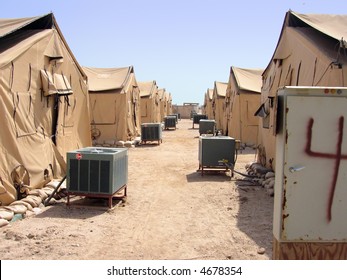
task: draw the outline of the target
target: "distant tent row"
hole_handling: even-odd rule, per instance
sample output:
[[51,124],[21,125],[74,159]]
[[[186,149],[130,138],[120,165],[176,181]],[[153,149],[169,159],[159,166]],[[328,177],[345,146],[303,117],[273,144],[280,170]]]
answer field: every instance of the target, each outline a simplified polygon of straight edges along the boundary
[[215,80],[214,85],[212,99],[213,117],[216,122],[217,131],[218,130],[222,130],[224,125],[224,103],[226,94],[227,84],[227,83],[216,81]]
[[258,126],[259,120],[254,114],[258,107],[260,101],[260,97],[262,81],[261,75],[263,71],[262,69],[250,69],[238,68],[233,66],[230,70],[229,80],[226,92],[225,105],[225,118],[226,122],[224,124],[223,130],[225,134],[241,141],[242,144],[249,146],[256,146],[258,142]]
[[232,66],[228,83],[215,82],[212,97],[209,90],[205,93],[204,104],[204,113],[208,115],[208,119],[215,119],[218,130],[224,135],[228,135],[240,140],[242,144],[257,146],[258,162],[267,167],[274,168],[276,157],[275,145],[276,133],[276,106],[278,89],[285,86],[326,86],[343,87],[347,85],[347,31],[347,15],[310,14],[306,15],[288,11],[285,17],[281,32],[274,54],[265,70],[257,69],[245,69]]
[[83,67],[84,72],[88,75],[89,92],[91,108],[91,119],[93,138],[98,141],[119,140],[132,140],[139,134],[140,128],[140,91],[135,76],[133,67],[115,68],[95,68]]
[[261,86],[261,78],[262,70],[258,69],[248,69],[232,66],[230,70],[230,74],[228,83],[219,82],[215,81],[213,90],[209,88],[205,94],[204,112],[210,119],[215,119],[217,130],[219,131],[224,135],[230,136],[241,141],[243,145],[255,146],[258,142],[258,118],[254,116],[254,113],[259,106]]
[[[61,32],[54,15],[51,13],[43,16],[15,19],[0,19],[0,120],[1,125],[0,142],[0,205],[7,205],[18,199],[20,193],[32,189],[41,188],[54,178],[61,179],[66,173],[66,152],[92,145],[92,140],[103,141],[131,140],[140,135],[140,126],[142,121],[161,122],[166,114],[171,114],[172,106],[171,94],[164,90],[161,94],[154,81],[153,91],[141,93],[142,88],[135,79],[134,67],[112,68],[95,68],[81,67],[71,51]],[[151,107],[141,100],[153,99]],[[143,114],[150,117],[142,119]],[[147,109],[140,108],[143,104]]]
[[140,88],[141,106],[141,123],[158,123],[162,121],[163,117],[160,113],[160,98],[158,88],[156,81],[149,81],[147,82],[138,82],[139,90]]
[[209,119],[214,119],[213,106],[212,107],[213,93],[213,89],[208,88],[205,94],[203,109],[204,113],[206,114]]
[[170,114],[172,114],[172,100],[171,93],[167,92],[165,88],[161,88],[163,89],[159,89],[158,92],[160,99],[160,113],[162,118]]
[[172,103],[171,94],[162,89],[158,89],[156,81],[144,82],[138,82],[136,79],[133,66],[119,68],[100,68],[82,67],[88,78],[89,92],[91,108],[91,113],[92,139],[96,140],[96,144],[110,143],[120,141],[125,141],[132,140],[141,134],[141,123],[150,122],[158,123],[163,121],[164,117],[172,112]]

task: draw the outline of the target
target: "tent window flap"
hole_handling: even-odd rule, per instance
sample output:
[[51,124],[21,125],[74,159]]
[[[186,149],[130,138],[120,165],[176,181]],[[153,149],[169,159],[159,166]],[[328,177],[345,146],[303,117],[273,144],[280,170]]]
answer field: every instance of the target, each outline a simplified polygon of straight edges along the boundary
[[257,116],[263,118],[267,117],[268,113],[266,111],[265,107],[265,103],[263,103],[257,110],[254,114],[254,116]]
[[48,96],[56,94],[61,95],[69,95],[73,94],[73,90],[72,89],[69,81],[67,77],[62,74],[58,74],[56,73],[52,75],[51,73],[45,70],[41,70],[42,85],[43,93],[44,91],[44,96]]

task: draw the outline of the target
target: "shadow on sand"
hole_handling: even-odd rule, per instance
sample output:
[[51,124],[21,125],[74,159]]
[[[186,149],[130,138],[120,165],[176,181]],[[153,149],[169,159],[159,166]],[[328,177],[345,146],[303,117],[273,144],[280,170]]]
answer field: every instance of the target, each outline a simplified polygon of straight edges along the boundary
[[60,200],[55,204],[51,206],[43,212],[36,215],[35,217],[40,218],[48,217],[51,218],[57,218],[80,219],[85,219],[101,215],[107,212],[114,211],[117,207],[121,207],[124,203],[124,199],[116,197],[113,198],[111,208],[108,207],[108,199],[102,198],[97,198],[77,196],[71,196],[69,205],[66,204],[66,198]]
[[204,169],[204,173],[202,177],[201,170],[199,172],[197,169],[197,171],[186,175],[187,181],[188,183],[197,182],[219,182],[230,181],[231,179],[230,175],[230,171],[225,172],[225,170],[217,171],[218,170],[209,171],[205,171]]

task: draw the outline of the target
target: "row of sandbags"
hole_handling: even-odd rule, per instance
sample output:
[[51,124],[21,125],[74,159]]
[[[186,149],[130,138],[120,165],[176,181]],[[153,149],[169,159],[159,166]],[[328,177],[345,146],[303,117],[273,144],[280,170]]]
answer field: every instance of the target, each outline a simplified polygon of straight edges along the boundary
[[11,221],[13,221],[19,214],[22,217],[33,215],[40,212],[40,207],[43,207],[42,203],[51,195],[56,187],[60,183],[58,182],[52,181],[44,187],[40,189],[33,189],[28,192],[26,197],[19,200],[13,202],[7,206],[0,206],[0,227],[7,225]]
[[251,180],[255,183],[264,187],[266,191],[270,196],[274,196],[275,175],[275,174],[272,169],[267,168],[256,162],[252,162],[254,163],[250,163],[245,166],[248,174],[254,176],[256,176]]
[[112,139],[110,140],[93,140],[93,146],[98,147],[110,147],[125,148],[123,147],[129,148],[133,148],[139,144],[141,140],[139,139],[141,138],[137,138],[131,141],[117,141]]

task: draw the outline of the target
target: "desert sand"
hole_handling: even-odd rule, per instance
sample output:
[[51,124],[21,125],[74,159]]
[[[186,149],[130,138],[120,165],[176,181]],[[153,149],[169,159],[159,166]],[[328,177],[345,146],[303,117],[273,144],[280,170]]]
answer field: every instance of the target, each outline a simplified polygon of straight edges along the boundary
[[[154,142],[128,149],[129,159],[128,167],[129,173],[127,189],[128,193],[126,200],[114,199],[114,206],[110,210],[104,200],[79,197],[73,197],[68,207],[65,198],[58,200],[56,204],[45,207],[41,204],[40,211],[35,215],[31,215],[0,228],[0,248],[2,260],[201,260],[207,259],[214,260],[257,260],[272,259],[272,223],[273,199],[261,186],[247,185],[246,177],[236,173],[232,179],[229,172],[205,174],[198,173],[198,149],[199,133],[198,126],[192,127],[192,120],[183,119],[178,122],[176,130],[164,130],[162,144]],[[255,149],[247,148],[238,154],[235,170],[245,173],[245,165],[256,159]]]

